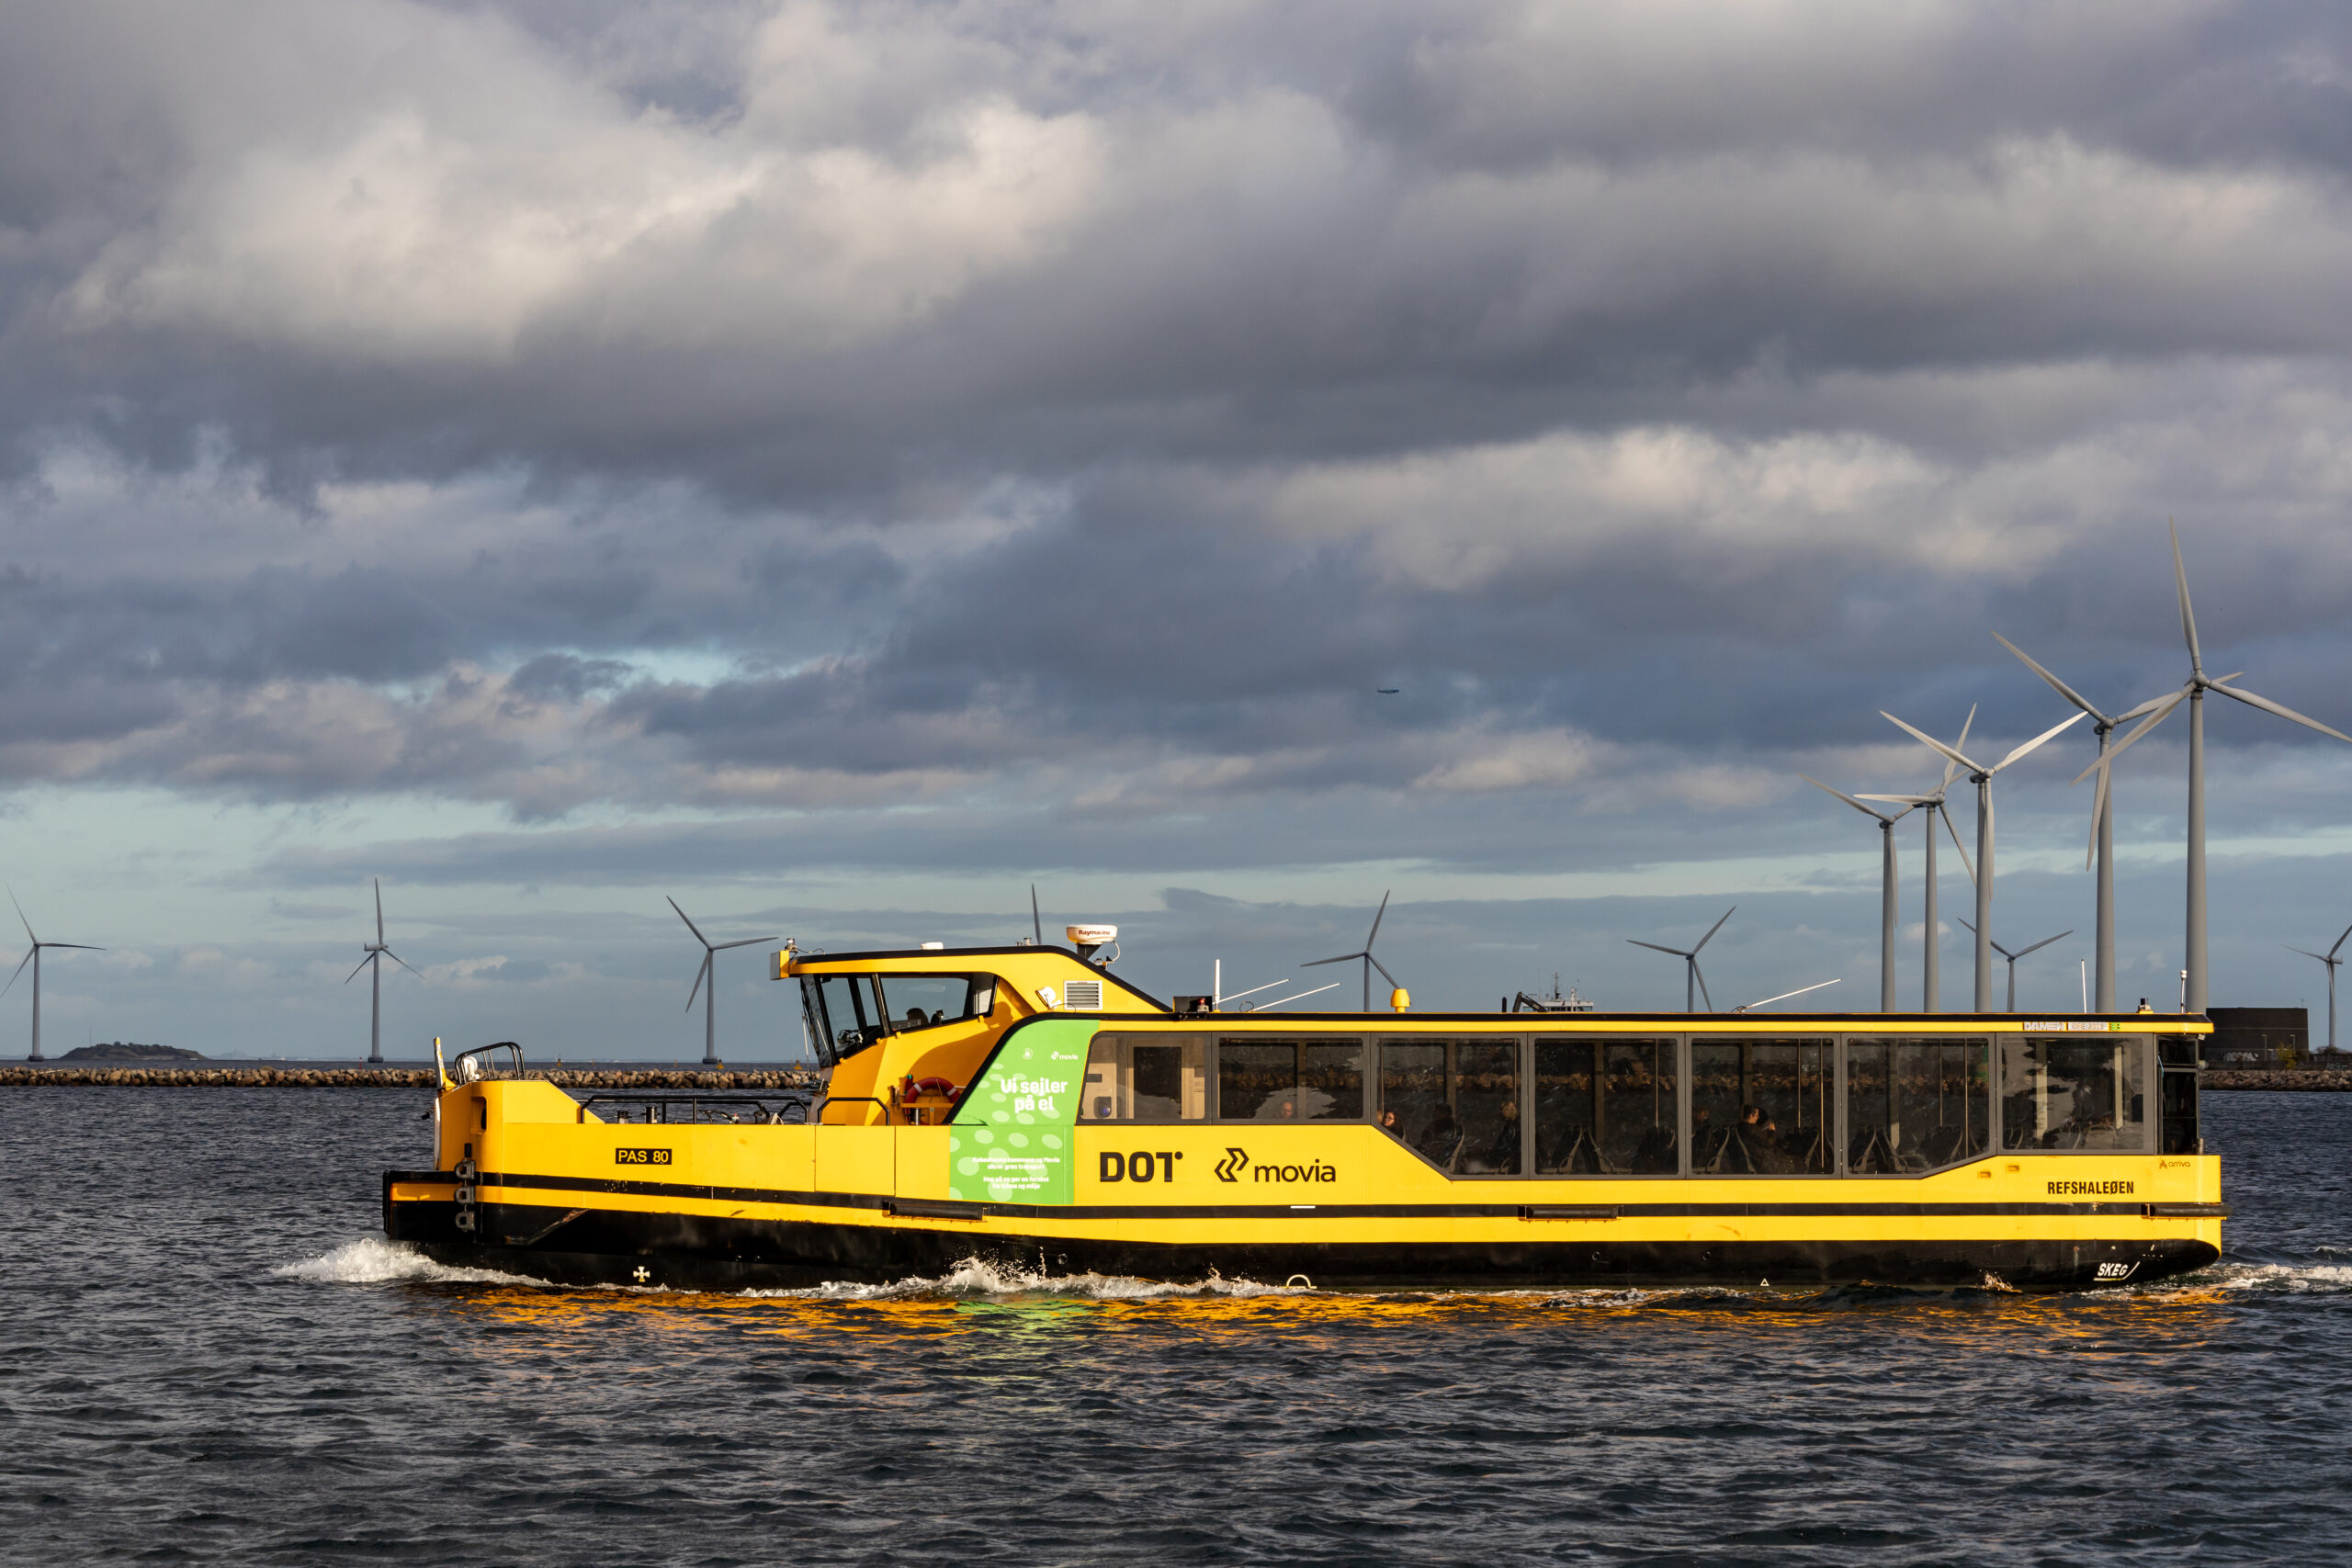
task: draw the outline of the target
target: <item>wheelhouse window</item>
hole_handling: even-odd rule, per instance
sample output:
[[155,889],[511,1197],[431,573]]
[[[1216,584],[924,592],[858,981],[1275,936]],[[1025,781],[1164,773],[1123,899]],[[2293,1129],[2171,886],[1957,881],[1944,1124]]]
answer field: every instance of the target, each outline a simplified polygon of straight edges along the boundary
[[1826,1175],[1834,1173],[1834,1043],[1828,1040],[1694,1040],[1691,1048],[1691,1168],[1693,1175]]
[[1227,1039],[1218,1043],[1217,1114],[1222,1121],[1358,1121],[1363,1116],[1363,1047],[1360,1039]]
[[2000,1077],[2003,1145],[2009,1149],[2141,1152],[2148,1146],[2145,1092],[2145,1037],[2109,1037],[2090,1040],[2024,1038],[2002,1042]]
[[1534,1174],[1540,1175],[1677,1175],[1680,1163],[1675,1040],[1538,1036],[1533,1046]]
[[1098,1034],[1091,1043],[1080,1111],[1081,1121],[1179,1122],[1204,1120],[1207,1111],[1206,1040]]
[[1980,1039],[1851,1039],[1847,1043],[1847,1170],[1851,1175],[1915,1175],[1981,1157],[1990,1149],[1989,1043]]
[[2200,1153],[2198,1098],[2198,1042],[2193,1036],[2157,1040],[2160,1079],[2160,1152],[2170,1156]]
[[950,974],[815,974],[801,977],[804,1015],[820,1062],[828,1066],[890,1034],[987,1017],[994,1010],[996,981],[994,975]]
[[1381,1121],[1383,1127],[1451,1175],[1519,1175],[1522,1170],[1523,1130],[1518,1040],[1489,1040],[1385,1042],[1381,1048]]

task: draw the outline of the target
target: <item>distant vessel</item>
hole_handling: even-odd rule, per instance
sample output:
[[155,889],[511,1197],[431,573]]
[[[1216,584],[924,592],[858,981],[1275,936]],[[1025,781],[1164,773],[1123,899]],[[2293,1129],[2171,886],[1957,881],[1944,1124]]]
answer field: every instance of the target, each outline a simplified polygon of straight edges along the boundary
[[1532,1013],[1412,1014],[1400,989],[1389,1013],[1177,1013],[1092,962],[1107,931],[1075,929],[1072,944],[775,955],[775,978],[795,982],[825,1080],[818,1095],[638,1091],[571,1095],[525,1074],[515,1047],[466,1053],[440,1077],[434,1168],[385,1173],[384,1227],[437,1258],[566,1281],[734,1289],[936,1274],[967,1258],[1171,1280],[1223,1276],[1341,1287],[1861,1282],[2062,1289],[2150,1280],[2213,1263],[2221,1250],[2220,1163],[2199,1143],[2195,1060],[2206,1020],[2184,1016],[1601,1014],[1556,991]]
[[1555,971],[1552,990],[1548,996],[1538,997],[1521,990],[1514,998],[1507,998],[1500,1010],[1508,1013],[1525,1012],[1568,1013],[1589,1012],[1596,1010],[1593,1003],[1582,998],[1573,985],[1565,997],[1560,993],[1560,975]]

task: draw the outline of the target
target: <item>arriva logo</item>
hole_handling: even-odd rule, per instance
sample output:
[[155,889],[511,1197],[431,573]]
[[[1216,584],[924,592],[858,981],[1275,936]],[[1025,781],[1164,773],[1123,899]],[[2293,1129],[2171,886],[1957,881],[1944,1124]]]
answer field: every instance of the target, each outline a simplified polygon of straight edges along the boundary
[[1247,1167],[1249,1162],[1246,1151],[1241,1148],[1228,1146],[1225,1156],[1215,1168],[1215,1174],[1217,1179],[1223,1182],[1231,1183],[1238,1181],[1239,1172]]

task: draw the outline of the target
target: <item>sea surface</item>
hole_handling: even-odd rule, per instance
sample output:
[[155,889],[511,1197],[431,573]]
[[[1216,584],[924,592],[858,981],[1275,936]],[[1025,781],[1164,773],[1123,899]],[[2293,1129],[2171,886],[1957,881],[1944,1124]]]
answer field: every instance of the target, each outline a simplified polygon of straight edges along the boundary
[[379,1171],[428,1157],[422,1090],[0,1089],[0,1559],[10,1562],[873,1563],[2217,1563],[2352,1561],[2352,1094],[2209,1094],[2205,1118],[2235,1214],[2223,1263],[2181,1281],[2064,1297],[1859,1291],[1357,1294],[964,1271],[896,1285],[736,1296],[557,1288],[434,1266],[379,1239]]

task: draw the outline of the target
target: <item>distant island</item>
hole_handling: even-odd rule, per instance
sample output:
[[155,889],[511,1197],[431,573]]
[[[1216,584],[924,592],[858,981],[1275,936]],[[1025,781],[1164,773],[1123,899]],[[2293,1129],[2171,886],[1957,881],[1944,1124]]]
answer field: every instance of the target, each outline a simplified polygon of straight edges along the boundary
[[75,1062],[134,1062],[199,1061],[207,1059],[196,1051],[160,1044],[115,1042],[91,1044],[67,1051],[59,1060]]

